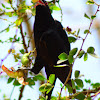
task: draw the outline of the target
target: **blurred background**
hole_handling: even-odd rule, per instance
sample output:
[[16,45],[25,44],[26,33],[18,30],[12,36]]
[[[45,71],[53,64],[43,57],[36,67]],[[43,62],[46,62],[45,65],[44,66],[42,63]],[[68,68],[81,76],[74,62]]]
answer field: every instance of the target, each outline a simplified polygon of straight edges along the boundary
[[[85,37],[84,30],[89,28],[90,20],[84,17],[84,13],[86,13],[90,16],[94,14],[96,12],[97,8],[97,6],[93,5],[88,5],[86,4],[86,0],[60,0],[60,5],[62,10],[62,14],[61,15],[61,11],[53,11],[52,15],[55,19],[60,21],[62,20],[62,25],[66,28],[68,25],[71,29],[72,27],[72,31],[78,31],[79,27],[80,29],[80,36],[84,38]],[[100,59],[96,58],[93,57],[89,55],[87,61],[84,61],[83,58],[79,59],[77,59],[74,65],[72,74],[72,78],[74,78],[74,71],[76,70],[80,70],[81,74],[85,76],[82,77],[83,81],[85,79],[91,79],[92,82],[99,82],[100,84]],[[88,47],[92,46],[95,48],[95,52],[99,57],[100,55],[100,13],[98,12],[96,17],[92,25],[91,32],[93,34],[89,34],[87,38],[83,47],[83,50],[87,50]],[[0,100],[3,100],[3,96],[7,96],[6,97],[12,99],[10,100],[18,99],[19,91],[19,87],[15,87],[11,84],[7,84],[7,81],[8,77],[3,77],[7,74],[2,73],[0,77]],[[32,90],[29,86],[26,86],[24,91],[22,100],[26,100],[29,99],[33,100],[37,100],[40,94],[40,93],[38,90],[39,86],[39,82],[37,82],[35,86],[34,85]],[[8,51],[12,44],[10,43],[0,43],[0,62],[8,53]],[[8,31],[10,32],[6,32],[0,33],[0,40],[6,40],[10,37],[12,37],[15,35],[16,31],[15,32],[15,27],[13,27]],[[23,31],[25,32],[29,32],[28,27],[29,25],[30,27],[30,32],[32,32],[32,30],[34,22],[34,16],[29,19],[28,23],[24,23],[23,21]],[[12,54],[11,56],[10,54],[5,61],[3,63],[5,66],[9,68],[16,65],[17,64],[13,58]],[[10,23],[1,19],[0,20],[0,31],[1,31],[6,28],[9,24]],[[57,79],[57,83],[53,92],[53,95],[57,95],[57,90],[59,93],[60,89],[60,84],[59,86],[60,81],[58,80]],[[76,42],[71,44],[71,49],[75,47],[81,48],[80,47],[82,42],[83,41],[79,40]],[[17,51],[22,48],[23,48],[23,45],[18,43],[14,43],[14,46],[16,50]],[[2,16],[2,18],[5,18],[9,20],[10,21],[14,21],[16,20],[16,16],[15,19],[13,16],[13,19],[7,16]],[[7,4],[6,1],[7,0],[0,0],[0,7],[2,7],[1,5],[2,3]],[[27,0],[27,5],[31,5],[31,4],[30,0]],[[96,0],[94,1],[100,4],[100,0]],[[20,33],[18,33],[18,37],[22,37],[20,35]],[[62,94],[65,95],[65,91],[64,90]],[[12,91],[14,89],[13,93],[12,95]],[[100,96],[99,94],[97,98]],[[2,71],[1,68],[0,71]],[[87,87],[86,84],[85,87]],[[9,6],[8,4],[7,6]],[[62,15],[62,19],[61,18]],[[19,32],[19,30],[17,31]],[[2,63],[1,61],[0,63]],[[31,48],[32,50],[32,47]],[[11,98],[10,97],[11,95]]]

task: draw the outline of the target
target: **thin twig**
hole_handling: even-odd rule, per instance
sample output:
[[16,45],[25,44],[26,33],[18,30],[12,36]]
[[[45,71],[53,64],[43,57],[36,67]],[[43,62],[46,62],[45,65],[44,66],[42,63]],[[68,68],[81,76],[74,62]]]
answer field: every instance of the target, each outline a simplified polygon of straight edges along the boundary
[[10,96],[10,100],[11,100],[11,97],[13,93],[15,86],[14,86],[11,92]]
[[94,93],[96,94],[91,97],[93,97],[99,94],[100,92],[100,86],[99,88],[90,90],[86,90],[81,92],[76,93],[68,97],[70,99],[71,99],[76,96],[82,93],[85,94],[89,93],[88,94]]
[[1,34],[3,32],[15,23],[11,23],[13,24],[9,24],[9,26],[1,31],[0,32]]
[[26,53],[28,53],[27,46],[26,45],[24,36],[22,26],[22,22],[20,25],[20,29],[23,42],[24,47],[26,51]]
[[59,3],[58,1],[59,8],[62,10],[60,10],[61,12],[61,22],[63,21],[63,17],[62,19],[63,15],[62,9]]
[[[93,19],[92,19],[89,26],[89,32],[88,32],[83,40],[81,47],[78,53],[75,58],[71,68],[69,72],[68,76],[62,88],[61,89],[58,100],[60,100],[60,98],[62,90],[67,83],[70,78],[73,66],[74,66],[75,61],[77,58],[79,54],[83,47],[85,41],[87,37],[90,32],[91,27],[93,22]],[[95,17],[96,15],[99,10],[99,5],[95,13]]]
[[[24,47],[26,51],[26,53],[28,53],[27,46],[26,45],[24,36],[22,27],[22,23],[21,22],[20,29],[22,38]],[[19,99],[17,100],[21,100],[21,99],[23,95],[22,96],[25,86],[26,85],[22,85],[21,90],[20,88],[20,92]]]

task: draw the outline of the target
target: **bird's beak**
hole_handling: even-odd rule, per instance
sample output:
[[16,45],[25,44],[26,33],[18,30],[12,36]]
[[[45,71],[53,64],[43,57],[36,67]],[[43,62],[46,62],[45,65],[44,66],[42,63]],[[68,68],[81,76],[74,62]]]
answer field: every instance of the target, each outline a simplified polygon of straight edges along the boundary
[[41,0],[32,0],[33,2],[34,4],[35,2],[35,7],[39,5],[41,5],[45,6],[45,3]]

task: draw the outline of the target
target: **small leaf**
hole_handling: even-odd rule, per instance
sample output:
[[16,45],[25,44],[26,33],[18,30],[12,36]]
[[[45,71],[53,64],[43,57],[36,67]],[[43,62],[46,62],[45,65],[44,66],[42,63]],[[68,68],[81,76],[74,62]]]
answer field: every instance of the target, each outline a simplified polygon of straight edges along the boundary
[[2,2],[2,7],[5,8],[5,6]]
[[55,80],[55,74],[50,74],[49,79],[49,83],[53,84]]
[[80,29],[78,29],[77,35],[79,35]]
[[78,100],[84,100],[85,99],[85,95],[82,93],[80,94],[79,94],[76,96],[74,97]]
[[15,79],[14,83],[12,84],[15,86],[17,86],[22,85]]
[[85,3],[88,4],[94,4],[94,1],[93,0],[89,0]]
[[84,33],[85,34],[90,33],[90,31],[89,30],[85,30]]
[[73,91],[72,87],[68,84],[66,84],[67,89],[68,87],[68,92],[71,93],[73,93]]
[[9,78],[7,82],[8,84],[12,82],[14,79],[15,78]]
[[29,78],[26,79],[26,80],[29,84],[29,86],[35,85],[35,83],[33,79]]
[[51,99],[52,100],[57,100],[57,97],[52,96]]
[[68,55],[66,53],[62,53],[57,57],[61,60],[65,60],[68,59]]
[[54,65],[54,67],[63,67],[68,66],[70,65],[64,64],[60,65]]
[[74,37],[71,36],[69,37],[68,38],[69,43],[74,43],[77,39]]
[[89,52],[90,55],[96,58],[99,58],[100,60],[100,57],[96,54],[95,53],[91,54]]
[[43,84],[39,87],[39,91],[44,93],[49,90],[52,89],[52,85],[49,83],[45,83]]
[[70,55],[74,56],[77,52],[78,48],[76,48],[72,49],[69,53],[69,55]]
[[23,19],[21,18],[22,19],[17,19],[15,22],[16,26],[18,26],[22,23]]
[[50,8],[52,10],[58,10],[56,11],[62,10],[60,8],[55,5],[51,5]]
[[91,18],[85,13],[84,16],[85,17],[89,19]]
[[10,17],[12,17],[13,14],[10,12],[5,12],[5,16],[6,15]]
[[75,82],[72,78],[71,82],[72,84],[72,88],[75,89],[76,89],[75,84]]
[[81,58],[84,54],[85,53],[84,50],[81,50],[78,55],[78,58]]
[[86,84],[87,83],[91,83],[91,80],[89,80],[85,79]]
[[97,15],[92,15],[91,17],[92,21],[96,16]]
[[12,9],[10,7],[6,7],[6,9]]
[[75,73],[75,78],[78,78],[80,74],[80,71],[76,70]]
[[100,97],[97,99],[100,100]]
[[72,64],[74,61],[74,59],[72,55],[69,55],[68,58],[69,63]]
[[46,78],[41,74],[39,74],[35,76],[36,79],[42,81],[44,81]]
[[18,50],[23,54],[25,53],[24,50],[25,49],[20,49],[22,50]]
[[88,54],[86,52],[84,56],[84,61],[87,61],[88,57]]
[[83,81],[80,79],[75,79],[76,84],[80,87],[83,88],[84,84],[83,86]]
[[6,32],[9,32],[9,28],[10,27],[6,28]]
[[100,83],[93,83],[91,84],[93,88],[96,88],[100,87]]
[[94,54],[95,49],[93,48],[95,47],[90,47],[87,49],[87,53]]
[[64,60],[59,60],[58,59],[57,64],[60,64],[68,60],[68,59]]

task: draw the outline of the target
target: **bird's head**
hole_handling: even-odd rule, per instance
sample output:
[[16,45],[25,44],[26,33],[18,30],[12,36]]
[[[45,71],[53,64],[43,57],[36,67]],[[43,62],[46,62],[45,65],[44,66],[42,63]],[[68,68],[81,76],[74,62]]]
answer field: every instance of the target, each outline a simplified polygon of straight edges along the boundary
[[46,1],[44,0],[32,0],[33,2],[34,4],[35,2],[35,6],[41,5],[45,6],[48,5]]

